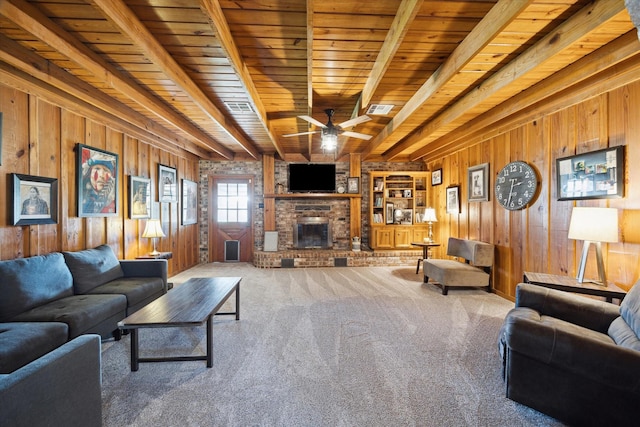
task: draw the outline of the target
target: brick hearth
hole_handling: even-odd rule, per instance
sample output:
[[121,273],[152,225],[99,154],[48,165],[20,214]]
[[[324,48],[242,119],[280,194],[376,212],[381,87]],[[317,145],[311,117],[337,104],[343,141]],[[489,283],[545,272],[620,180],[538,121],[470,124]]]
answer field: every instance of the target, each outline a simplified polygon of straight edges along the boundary
[[422,250],[386,251],[363,251],[357,252],[346,250],[296,249],[272,252],[258,251],[254,252],[254,265],[259,268],[324,267],[332,267],[347,266],[351,267],[364,266],[416,266],[418,259],[422,257]]

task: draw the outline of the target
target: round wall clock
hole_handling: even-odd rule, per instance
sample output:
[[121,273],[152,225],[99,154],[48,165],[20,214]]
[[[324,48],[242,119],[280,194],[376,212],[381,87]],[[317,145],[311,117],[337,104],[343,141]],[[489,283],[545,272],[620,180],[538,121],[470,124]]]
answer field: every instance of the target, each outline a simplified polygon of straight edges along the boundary
[[509,210],[515,210],[524,208],[533,198],[537,189],[537,175],[530,165],[522,161],[515,161],[507,164],[497,175],[495,187],[495,197],[500,205]]

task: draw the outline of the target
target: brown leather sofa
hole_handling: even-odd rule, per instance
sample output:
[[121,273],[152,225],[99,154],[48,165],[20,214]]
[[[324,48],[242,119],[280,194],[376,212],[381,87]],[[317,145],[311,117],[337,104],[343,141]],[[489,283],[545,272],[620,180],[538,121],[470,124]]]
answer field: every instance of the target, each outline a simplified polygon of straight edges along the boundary
[[619,306],[583,296],[523,283],[517,285],[515,307],[506,316],[499,335],[499,350],[502,358],[507,397],[572,425],[589,426],[613,426],[632,425],[640,420],[640,287],[637,283]]

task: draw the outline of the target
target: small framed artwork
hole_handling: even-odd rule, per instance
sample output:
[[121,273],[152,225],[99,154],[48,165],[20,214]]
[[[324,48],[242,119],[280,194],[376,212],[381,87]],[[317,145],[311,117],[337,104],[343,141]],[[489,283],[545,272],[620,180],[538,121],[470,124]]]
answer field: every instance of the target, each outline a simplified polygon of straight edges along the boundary
[[402,217],[400,220],[400,224],[405,225],[409,225],[413,224],[413,210],[411,209],[402,209]]
[[488,189],[489,181],[489,163],[484,163],[468,168],[468,201],[471,202],[488,201],[489,199]]
[[151,217],[151,179],[137,176],[129,176],[129,217],[132,219],[147,219]]
[[182,225],[197,224],[197,208],[198,204],[197,193],[197,183],[187,179],[182,179]]
[[78,193],[77,208],[79,217],[94,217],[117,216],[118,184],[118,155],[82,144],[77,144],[77,179]]
[[360,192],[359,189],[359,177],[349,177],[347,180],[347,193],[351,193],[356,194]]
[[56,224],[58,221],[58,179],[42,177],[18,174],[12,174],[13,212],[12,220],[13,225]]
[[389,202],[387,202],[385,208],[385,223],[388,224],[393,224],[394,222],[394,204]]
[[459,190],[459,186],[451,186],[447,187],[446,192],[446,209],[447,213],[458,214],[460,213],[460,203]]
[[177,173],[176,169],[165,165],[159,164],[158,173],[158,201],[169,203],[178,202]]
[[557,178],[556,176],[558,200],[570,200],[616,198],[624,197],[624,146],[614,147],[557,159],[556,164]]
[[442,183],[442,167],[438,169],[434,170],[431,175],[431,185],[434,186],[441,185]]

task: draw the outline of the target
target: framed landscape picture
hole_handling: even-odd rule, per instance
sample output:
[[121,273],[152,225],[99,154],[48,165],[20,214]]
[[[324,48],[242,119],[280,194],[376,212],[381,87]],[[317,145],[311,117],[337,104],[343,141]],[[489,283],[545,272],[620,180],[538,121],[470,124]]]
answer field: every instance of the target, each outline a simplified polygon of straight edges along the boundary
[[77,144],[77,182],[78,192],[77,209],[79,217],[92,217],[117,216],[118,184],[118,155],[82,144]]
[[197,208],[198,204],[197,191],[197,183],[187,179],[182,179],[182,225],[197,224]]
[[171,167],[159,164],[158,173],[158,202],[165,202],[169,203],[178,202],[177,173],[176,169]]
[[12,174],[12,179],[13,207],[12,211],[13,225],[57,224],[58,220],[58,179],[18,174]]
[[146,219],[151,217],[151,179],[137,176],[129,176],[129,215],[131,219]]

